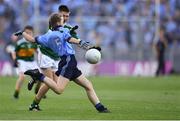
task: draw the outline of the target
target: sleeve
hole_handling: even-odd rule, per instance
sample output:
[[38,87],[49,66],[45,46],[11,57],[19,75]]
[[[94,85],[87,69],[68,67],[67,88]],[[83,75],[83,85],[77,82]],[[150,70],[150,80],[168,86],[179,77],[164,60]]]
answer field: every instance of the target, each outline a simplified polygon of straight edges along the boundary
[[10,44],[5,47],[6,49],[7,54],[8,53],[12,53],[15,52],[15,46],[11,44]]
[[71,25],[65,25],[64,28],[66,28],[71,32],[69,32],[72,37],[78,39],[79,39],[79,37],[75,30],[73,31],[70,30],[73,28]]
[[79,39],[79,36],[78,35],[74,30],[71,34],[72,37],[78,39]]
[[42,35],[35,37],[35,40],[37,44],[43,44],[47,43],[47,35],[45,34],[43,35]]
[[63,36],[63,38],[67,41],[69,41],[70,40],[72,36],[70,34],[68,29],[64,29]]

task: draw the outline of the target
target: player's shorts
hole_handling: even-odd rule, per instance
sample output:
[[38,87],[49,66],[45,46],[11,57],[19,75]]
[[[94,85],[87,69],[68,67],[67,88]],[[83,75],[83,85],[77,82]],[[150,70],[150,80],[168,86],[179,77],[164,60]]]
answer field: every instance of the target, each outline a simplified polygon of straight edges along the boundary
[[57,71],[58,70],[58,66],[59,60],[58,61],[54,60],[48,56],[44,54],[39,51],[38,52],[38,63],[39,67],[43,69],[44,67],[44,69],[47,68],[51,68],[53,71]]
[[76,59],[74,55],[71,55],[67,56],[63,56],[61,57],[61,61],[59,63],[58,67],[58,71],[56,71],[56,75],[58,76],[60,75],[69,79],[70,80],[74,80],[79,77],[82,73],[77,67],[77,63]]
[[23,73],[28,70],[33,69],[38,69],[39,68],[36,61],[30,61],[18,60],[18,64],[17,73],[23,72],[21,73]]

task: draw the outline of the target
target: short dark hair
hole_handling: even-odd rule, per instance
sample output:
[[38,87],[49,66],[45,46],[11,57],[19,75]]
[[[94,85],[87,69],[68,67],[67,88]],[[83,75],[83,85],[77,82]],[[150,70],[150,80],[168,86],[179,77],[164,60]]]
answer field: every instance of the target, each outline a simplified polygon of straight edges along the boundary
[[49,21],[49,25],[52,29],[57,26],[57,21],[58,23],[61,19],[58,13],[55,13],[51,15]]
[[63,11],[64,12],[70,12],[69,8],[65,5],[60,5],[58,9],[60,13],[61,12]]
[[26,29],[33,31],[34,31],[34,28],[32,26],[28,25],[24,27],[24,30],[28,30]]

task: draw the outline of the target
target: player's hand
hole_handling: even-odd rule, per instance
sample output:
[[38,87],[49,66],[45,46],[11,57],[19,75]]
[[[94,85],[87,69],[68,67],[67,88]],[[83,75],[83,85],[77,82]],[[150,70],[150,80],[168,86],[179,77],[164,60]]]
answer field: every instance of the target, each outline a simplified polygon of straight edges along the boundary
[[18,62],[15,58],[13,66],[16,67],[18,67]]
[[99,51],[103,50],[100,48],[102,47],[97,46],[93,46],[93,47],[88,48],[91,49],[97,49]]
[[15,32],[14,35],[17,36],[21,36],[23,32],[24,31],[17,31],[19,32]]
[[77,25],[75,26],[70,29],[70,33],[71,35],[77,32],[74,31],[78,29],[78,26]]
[[80,47],[87,50],[91,47],[90,43],[86,41],[81,40],[79,43]]

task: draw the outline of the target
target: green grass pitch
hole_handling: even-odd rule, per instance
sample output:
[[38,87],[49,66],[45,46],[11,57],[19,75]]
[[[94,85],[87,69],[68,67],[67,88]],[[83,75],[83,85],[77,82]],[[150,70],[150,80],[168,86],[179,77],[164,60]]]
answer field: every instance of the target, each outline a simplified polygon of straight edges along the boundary
[[172,76],[168,77],[157,77],[159,78],[151,77],[152,78],[144,77],[92,77],[88,78],[93,81],[92,82],[97,93],[102,103],[106,105],[112,112],[107,114],[102,114],[98,113],[88,100],[85,91],[74,83],[72,82],[69,84],[65,91],[62,95],[57,95],[50,90],[47,95],[47,99],[43,99],[40,105],[43,111],[37,112],[31,112],[27,110],[32,101],[34,97],[34,91],[27,91],[27,80],[24,84],[22,89],[20,93],[20,98],[17,100],[13,99],[12,95],[13,95],[15,83],[17,77],[0,77],[0,120],[4,120],[6,119],[11,120],[15,119],[18,120],[22,119],[24,120],[29,119],[44,120],[42,119],[70,120],[74,119],[79,120],[121,120],[119,119],[128,120],[141,120],[139,119],[147,120],[151,119],[152,120],[156,119],[165,120],[176,119],[180,119],[180,76]]

